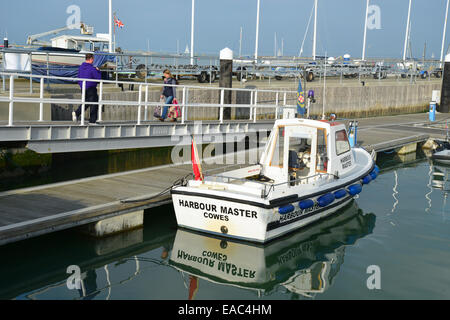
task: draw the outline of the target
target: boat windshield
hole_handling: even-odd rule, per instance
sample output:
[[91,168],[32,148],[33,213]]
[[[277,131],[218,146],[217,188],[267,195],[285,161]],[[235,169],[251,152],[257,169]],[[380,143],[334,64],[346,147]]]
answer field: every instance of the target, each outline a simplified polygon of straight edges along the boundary
[[284,127],[279,127],[279,128],[276,134],[276,142],[275,147],[273,151],[272,158],[270,164],[270,166],[283,167],[284,149]]

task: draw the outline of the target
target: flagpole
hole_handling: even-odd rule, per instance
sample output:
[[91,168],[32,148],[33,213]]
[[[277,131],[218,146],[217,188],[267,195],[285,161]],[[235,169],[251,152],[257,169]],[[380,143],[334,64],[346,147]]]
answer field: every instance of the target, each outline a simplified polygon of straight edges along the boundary
[[112,53],[114,52],[112,46],[112,33],[113,23],[112,18],[113,20],[112,13],[112,0],[109,0],[109,52]]

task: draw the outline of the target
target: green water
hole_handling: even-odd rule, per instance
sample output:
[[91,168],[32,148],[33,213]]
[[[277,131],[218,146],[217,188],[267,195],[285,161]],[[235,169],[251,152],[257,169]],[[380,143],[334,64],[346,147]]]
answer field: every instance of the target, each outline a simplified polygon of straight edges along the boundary
[[[445,181],[445,172],[450,176],[450,167],[440,166],[424,160],[405,159],[409,164],[402,163],[394,156],[379,157],[378,163],[382,170],[380,176],[364,188],[359,198],[331,217],[269,244],[265,246],[256,246],[217,239],[177,229],[172,207],[168,206],[146,212],[144,228],[99,240],[88,237],[73,229],[0,247],[0,299],[174,299],[211,299],[216,300],[245,299],[278,300],[305,299],[450,299],[450,206],[448,196],[450,181]],[[66,270],[69,265],[80,266],[83,281],[81,290],[69,290],[65,282],[69,276]],[[375,275],[370,266],[377,266],[380,275],[375,282],[380,288],[368,289],[368,278]]]

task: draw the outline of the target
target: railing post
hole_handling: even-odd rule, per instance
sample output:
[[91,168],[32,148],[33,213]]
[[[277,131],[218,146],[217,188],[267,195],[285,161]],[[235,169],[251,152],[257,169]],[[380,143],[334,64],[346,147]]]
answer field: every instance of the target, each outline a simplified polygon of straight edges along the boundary
[[137,125],[140,125],[141,123],[141,117],[142,101],[142,85],[139,85],[139,89],[138,106],[138,110],[137,121]]
[[[144,111],[145,109],[144,117],[144,121],[148,121],[148,100],[149,94],[148,89],[148,85],[146,85],[145,88],[145,104]],[[147,77],[146,80],[147,82]]]
[[80,125],[83,126],[85,125],[85,113],[86,97],[85,99],[86,93],[86,82],[87,81],[83,80],[82,85],[82,91],[81,108],[81,120]]
[[253,93],[255,92],[251,91],[250,92],[250,100],[249,115],[249,120],[252,120],[253,116],[253,111],[252,113],[253,107],[252,109],[253,101]]
[[182,92],[182,108],[181,113],[182,111],[182,116],[181,123],[184,124],[186,119],[186,96],[187,98],[186,92],[186,88],[184,85]]
[[100,82],[99,97],[98,120],[99,122],[103,121],[102,117],[103,109],[103,81]]
[[253,118],[253,122],[256,122],[257,118],[257,109],[258,95],[258,91],[255,91],[255,96],[254,103],[255,107],[253,108],[254,114]]
[[9,97],[9,109],[8,126],[13,126],[13,121],[14,103],[14,76],[11,75],[10,78]]
[[277,120],[278,119],[279,107],[278,108],[279,100],[279,92],[276,92],[276,101],[275,116],[275,120]]
[[39,116],[39,121],[42,122],[43,120],[43,107],[44,89],[44,78],[41,78],[40,81],[40,99]]
[[224,89],[221,89],[220,104],[221,105],[220,108],[220,114],[219,119],[221,125],[223,122],[223,116],[224,106],[223,108],[224,104]]

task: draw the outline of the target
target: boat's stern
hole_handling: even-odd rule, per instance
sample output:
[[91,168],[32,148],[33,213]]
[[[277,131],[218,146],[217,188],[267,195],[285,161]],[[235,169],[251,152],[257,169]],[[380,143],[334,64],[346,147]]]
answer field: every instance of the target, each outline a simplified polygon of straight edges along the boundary
[[229,195],[222,193],[220,195],[213,192],[202,191],[192,187],[178,187],[171,190],[174,208],[178,225],[182,227],[228,237],[257,242],[264,242],[266,239],[267,217],[267,213],[263,202],[258,202],[242,199],[238,202]]

